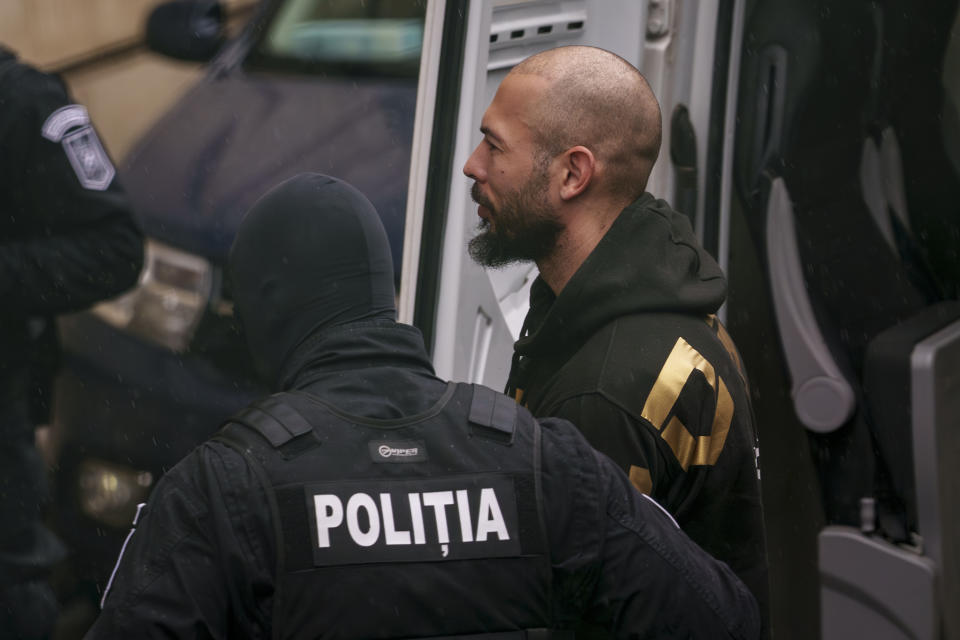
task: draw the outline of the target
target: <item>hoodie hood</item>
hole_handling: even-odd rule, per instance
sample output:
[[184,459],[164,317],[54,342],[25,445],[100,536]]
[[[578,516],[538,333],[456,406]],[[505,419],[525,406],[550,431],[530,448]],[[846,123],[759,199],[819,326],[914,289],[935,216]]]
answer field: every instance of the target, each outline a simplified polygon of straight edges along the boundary
[[646,313],[677,313],[707,315],[718,311],[726,296],[726,282],[718,264],[699,244],[686,216],[675,211],[665,202],[646,193],[622,211],[605,235],[557,297],[539,276],[531,288],[529,313],[514,351],[523,356],[541,356],[556,352],[561,344],[564,350],[577,348],[598,329],[621,316]]
[[321,174],[301,174],[282,183],[259,199],[242,220],[228,259],[228,270],[237,313],[258,371],[268,383],[277,381],[281,368],[294,349],[310,335],[341,325],[362,320],[395,319],[393,275],[390,248],[383,226],[372,204],[358,191],[346,182]]

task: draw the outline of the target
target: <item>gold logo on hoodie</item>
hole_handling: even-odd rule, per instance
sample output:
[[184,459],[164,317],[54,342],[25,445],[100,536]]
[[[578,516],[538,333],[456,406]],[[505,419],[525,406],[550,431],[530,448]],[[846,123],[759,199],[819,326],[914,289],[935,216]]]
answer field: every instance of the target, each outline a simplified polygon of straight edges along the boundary
[[[701,354],[682,338],[678,339],[662,368],[654,385],[649,394],[641,415],[659,429],[661,437],[668,443],[684,471],[692,465],[715,465],[724,446],[734,412],[733,400],[724,382],[716,373],[713,367]],[[681,392],[693,376],[694,371],[700,371],[713,391],[714,409],[710,435],[694,436],[676,413],[676,408]]]

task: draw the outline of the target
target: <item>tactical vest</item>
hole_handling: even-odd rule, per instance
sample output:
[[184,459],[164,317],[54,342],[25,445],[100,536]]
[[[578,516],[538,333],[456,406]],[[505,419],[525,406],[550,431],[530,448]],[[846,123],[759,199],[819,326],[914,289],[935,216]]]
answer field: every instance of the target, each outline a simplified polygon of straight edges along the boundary
[[427,412],[401,419],[381,420],[351,416],[305,392],[278,393],[233,417],[216,436],[244,455],[265,486],[271,507],[278,551],[273,614],[273,638],[560,638],[549,630],[551,573],[540,491],[540,428],[531,415],[505,396],[479,386],[450,383],[441,399]]

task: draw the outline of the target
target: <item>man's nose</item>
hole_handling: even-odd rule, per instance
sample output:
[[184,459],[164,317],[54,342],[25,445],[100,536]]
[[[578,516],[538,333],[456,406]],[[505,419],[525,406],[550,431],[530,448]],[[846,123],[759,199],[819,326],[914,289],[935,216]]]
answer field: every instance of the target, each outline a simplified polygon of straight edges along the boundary
[[462,168],[463,173],[468,177],[473,179],[476,181],[483,181],[482,170],[477,158],[482,141],[474,150]]

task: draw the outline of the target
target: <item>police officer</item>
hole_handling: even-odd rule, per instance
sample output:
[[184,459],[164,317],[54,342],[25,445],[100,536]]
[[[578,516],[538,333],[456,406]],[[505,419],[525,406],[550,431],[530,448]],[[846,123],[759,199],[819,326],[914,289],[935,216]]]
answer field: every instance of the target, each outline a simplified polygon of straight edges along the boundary
[[88,637],[514,638],[565,637],[580,617],[603,623],[615,637],[754,638],[760,623],[755,600],[729,569],[698,548],[652,500],[633,490],[626,476],[608,459],[592,450],[572,424],[551,418],[538,421],[507,397],[482,386],[448,383],[436,378],[417,329],[395,322],[393,277],[387,236],[370,202],[347,183],[323,175],[304,174],[284,182],[261,198],[242,221],[228,263],[236,308],[258,368],[283,391],[249,406],[165,475],[140,513],[105,593],[103,610]]
[[123,194],[113,179],[115,172],[82,106],[72,104],[61,81],[19,62],[12,53],[0,47],[0,301],[0,489],[0,638],[31,638],[49,635],[57,604],[43,574],[64,554],[60,542],[41,524],[41,510],[46,496],[44,468],[34,444],[34,425],[47,421],[48,397],[58,352],[53,315],[76,310],[119,293],[136,282],[142,263],[142,237]]

